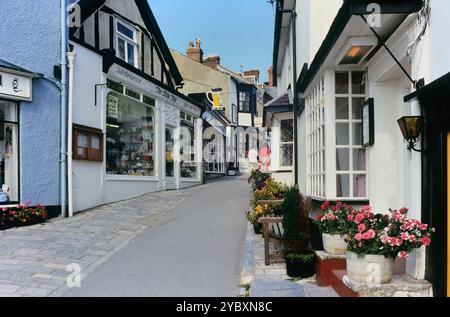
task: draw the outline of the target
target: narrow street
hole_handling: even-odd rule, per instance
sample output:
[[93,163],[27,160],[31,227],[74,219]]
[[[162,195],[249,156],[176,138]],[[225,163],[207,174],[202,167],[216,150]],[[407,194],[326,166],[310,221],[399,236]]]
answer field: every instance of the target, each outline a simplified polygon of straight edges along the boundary
[[[105,206],[86,212],[71,219],[56,219],[45,225],[10,230],[0,233],[0,246],[4,251],[10,249],[11,253],[3,252],[0,256],[0,264],[2,271],[0,278],[0,295],[17,296],[237,296],[246,224],[244,212],[248,206],[249,188],[245,177],[237,178],[225,178],[200,186],[184,190],[151,194],[135,199]],[[69,273],[64,269],[71,263],[81,264],[83,278],[80,288],[67,289],[66,280]]]

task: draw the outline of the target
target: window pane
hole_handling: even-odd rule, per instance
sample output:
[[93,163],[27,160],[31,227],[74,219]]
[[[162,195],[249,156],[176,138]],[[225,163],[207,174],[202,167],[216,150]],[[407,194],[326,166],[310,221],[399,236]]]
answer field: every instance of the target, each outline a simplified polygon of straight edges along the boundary
[[337,72],[335,75],[335,86],[336,94],[349,94],[349,76],[348,72]]
[[353,150],[353,170],[358,171],[365,171],[366,169],[366,153],[365,149],[355,149],[357,150]]
[[348,175],[337,175],[337,196],[340,197],[349,197],[350,195],[350,176]]
[[366,175],[361,174],[359,175],[354,175],[353,178],[353,188],[354,194],[353,192],[354,197],[357,197],[362,198],[367,196],[366,193]]
[[361,110],[362,106],[362,105],[365,100],[364,98],[352,98],[352,118],[356,120],[361,120],[362,118]]
[[126,44],[124,40],[120,38],[118,38],[118,57],[123,60],[127,59],[126,58],[125,47]]
[[293,165],[293,144],[285,144],[280,146],[280,165],[284,167],[288,167]]
[[353,145],[362,145],[362,123],[354,123],[353,126]]
[[364,72],[352,72],[352,94],[365,94],[365,83],[363,82],[364,78]]
[[81,132],[78,133],[77,143],[78,147],[77,150],[77,154],[79,158],[83,158],[87,159],[88,157],[89,139],[89,135]]
[[349,145],[350,140],[349,131],[349,124],[347,123],[336,123],[336,144],[339,145]]
[[118,112],[117,118],[108,116],[107,117],[106,154],[107,173],[117,175],[150,176],[154,176],[154,133],[153,120],[154,116],[153,109],[139,102],[114,93],[110,93],[118,100]]
[[118,22],[117,24],[117,28],[118,32],[119,32],[123,35],[124,35],[129,38],[129,39],[134,40],[134,31],[131,29],[122,24],[123,23]]
[[336,152],[336,170],[339,171],[349,171],[350,169],[350,150],[348,149],[337,149]]
[[281,123],[281,129],[280,127],[281,133],[281,138],[280,140],[282,143],[287,142],[292,142],[294,141],[294,137],[293,120],[282,120]]
[[91,140],[91,145],[92,149],[99,150],[101,148],[100,145],[100,137],[97,135],[92,135]]
[[339,120],[348,120],[349,118],[349,99],[347,98],[336,98],[336,119]]
[[135,65],[135,46],[129,43],[127,43],[128,51],[128,63],[132,65]]

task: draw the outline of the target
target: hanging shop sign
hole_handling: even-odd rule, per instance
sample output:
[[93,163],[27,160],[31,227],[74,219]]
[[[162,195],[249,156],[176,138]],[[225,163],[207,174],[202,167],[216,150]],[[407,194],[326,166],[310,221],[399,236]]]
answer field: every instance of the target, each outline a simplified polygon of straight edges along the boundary
[[207,96],[207,98],[212,105],[212,110],[222,110],[224,109],[223,104],[223,100],[222,102],[220,91],[211,91],[206,94]]
[[20,100],[31,101],[32,97],[32,79],[28,77],[11,73],[4,71],[0,71],[0,98],[2,97],[7,99]]

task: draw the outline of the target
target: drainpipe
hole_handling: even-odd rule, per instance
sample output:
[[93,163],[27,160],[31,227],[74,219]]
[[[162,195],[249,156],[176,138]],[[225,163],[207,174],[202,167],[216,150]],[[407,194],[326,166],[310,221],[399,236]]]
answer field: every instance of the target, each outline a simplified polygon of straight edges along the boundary
[[67,168],[68,206],[68,216],[73,218],[73,176],[72,174],[73,158],[73,98],[74,70],[73,72],[74,64],[74,59],[75,55],[74,52],[68,52],[67,54],[69,75],[69,87],[68,94],[69,92],[68,103],[68,115],[67,124],[68,128],[67,147],[67,154],[68,164]]
[[281,9],[281,5],[278,1],[279,11],[284,14],[286,13],[291,15],[292,36],[292,40],[293,68],[293,86],[292,90],[293,94],[293,102],[294,136],[294,185],[298,186],[298,177],[299,179],[298,170],[298,128],[297,115],[299,103],[299,99],[297,85],[297,48],[296,27],[296,23],[297,15],[295,9],[289,10]]
[[60,116],[60,127],[61,131],[60,136],[60,197],[61,213],[63,217],[66,217],[67,193],[67,181],[66,176],[67,164],[67,160],[66,156],[67,152],[67,98],[68,94],[67,89],[67,60],[66,56],[68,39],[67,41],[67,31],[66,20],[67,22],[66,0],[60,0],[60,4],[61,16],[60,15],[61,43],[60,51],[61,59],[60,63],[61,65],[61,93]]

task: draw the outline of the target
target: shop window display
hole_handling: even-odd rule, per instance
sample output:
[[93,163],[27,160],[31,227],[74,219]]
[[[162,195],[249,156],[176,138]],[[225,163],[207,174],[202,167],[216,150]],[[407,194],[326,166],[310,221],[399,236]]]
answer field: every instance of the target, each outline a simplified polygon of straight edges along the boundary
[[111,92],[107,98],[107,124],[106,147],[106,164],[107,174],[114,175],[145,176],[154,176],[154,143],[155,129],[154,125],[155,119],[153,108],[125,96]]

